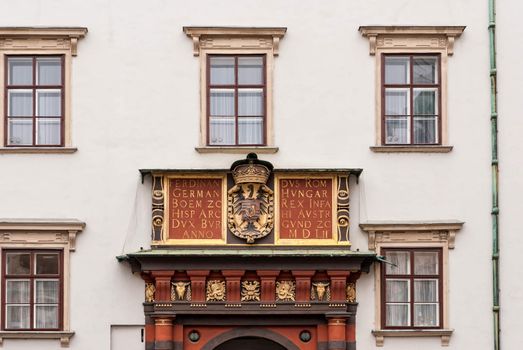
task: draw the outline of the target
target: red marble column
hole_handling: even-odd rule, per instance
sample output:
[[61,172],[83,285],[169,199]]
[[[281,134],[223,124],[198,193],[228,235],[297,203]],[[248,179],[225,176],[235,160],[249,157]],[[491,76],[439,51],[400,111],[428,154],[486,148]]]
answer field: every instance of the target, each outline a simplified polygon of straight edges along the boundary
[[154,350],[173,350],[173,321],[174,317],[158,317],[154,319],[155,323],[155,333]]
[[355,316],[351,316],[347,319],[346,332],[347,350],[355,350],[356,348],[356,327]]
[[225,278],[226,282],[226,297],[227,303],[241,303],[241,279],[244,273],[244,270],[225,270],[221,272]]
[[280,271],[274,270],[265,270],[261,271],[256,272],[260,278],[261,282],[261,303],[271,303],[275,302],[275,292],[276,294],[275,283],[276,279]]
[[315,271],[311,270],[303,270],[299,271],[292,271],[296,281],[296,302],[309,303],[310,301],[311,277],[314,275]]
[[328,350],[346,350],[346,319],[342,317],[329,317],[328,320]]

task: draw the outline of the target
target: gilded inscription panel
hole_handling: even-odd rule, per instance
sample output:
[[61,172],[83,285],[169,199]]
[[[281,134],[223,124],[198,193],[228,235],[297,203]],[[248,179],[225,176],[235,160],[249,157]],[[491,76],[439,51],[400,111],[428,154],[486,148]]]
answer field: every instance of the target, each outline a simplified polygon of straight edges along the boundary
[[224,196],[225,192],[225,176],[188,176],[179,177],[170,177],[168,180],[168,227],[167,231],[168,235],[167,240],[179,243],[189,243],[197,241],[198,243],[215,242],[223,241],[225,229],[225,222],[224,218],[226,205]]
[[337,233],[335,213],[336,209],[336,201],[335,196],[336,176],[312,175],[303,176],[295,175],[280,175],[277,179],[277,211],[278,243],[308,243],[312,244],[321,243],[331,244],[337,241]]

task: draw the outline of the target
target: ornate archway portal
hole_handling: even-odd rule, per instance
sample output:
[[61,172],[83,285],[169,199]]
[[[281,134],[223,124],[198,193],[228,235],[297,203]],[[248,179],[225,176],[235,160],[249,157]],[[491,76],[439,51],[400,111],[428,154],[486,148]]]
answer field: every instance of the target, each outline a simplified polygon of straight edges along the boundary
[[[351,250],[349,236],[349,182],[352,174],[356,180],[362,169],[273,169],[272,164],[257,159],[256,154],[249,154],[246,159],[234,162],[229,170],[185,170],[155,169],[141,170],[143,176],[152,175],[152,236],[151,249],[127,254],[118,258],[131,264],[133,272],[140,272],[145,284],[146,349],[207,350],[227,350],[254,337],[274,341],[288,350],[355,349],[356,282],[362,272],[367,272],[374,259],[374,253]],[[223,346],[211,341],[230,335],[244,340],[222,339]]]
[[230,340],[217,346],[214,350],[270,350],[289,350],[277,343],[263,338],[249,337],[243,337]]

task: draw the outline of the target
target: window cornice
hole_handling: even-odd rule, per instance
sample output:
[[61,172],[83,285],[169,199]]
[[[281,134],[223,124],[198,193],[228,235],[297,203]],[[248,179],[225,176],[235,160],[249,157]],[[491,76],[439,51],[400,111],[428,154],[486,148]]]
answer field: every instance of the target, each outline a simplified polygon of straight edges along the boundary
[[464,26],[360,26],[359,30],[361,34],[369,39],[369,55],[375,55],[376,51],[380,49],[401,49],[407,51],[417,50],[438,49],[445,50],[448,56],[453,55],[454,40],[461,36],[466,27]]
[[0,27],[0,50],[64,50],[69,51],[72,56],[77,56],[77,46],[78,40],[84,37],[87,33],[87,28],[83,27]]
[[70,251],[74,251],[75,247],[76,235],[85,228],[85,223],[75,219],[0,219],[0,243],[6,246],[13,244],[47,244],[64,246]]
[[[279,41],[286,34],[287,27],[206,27],[184,26],[183,29],[184,33],[193,40],[193,52],[194,56],[199,56],[202,48],[224,48],[223,44],[220,39],[227,39],[226,49],[271,49],[274,56],[278,56],[279,45]],[[239,39],[233,41],[230,39]]]
[[384,243],[436,243],[440,242],[447,243],[449,249],[454,249],[455,235],[462,227],[464,222],[453,220],[444,220],[442,221],[370,221],[359,225],[362,230],[368,233],[368,245],[370,250],[375,250],[377,245]]

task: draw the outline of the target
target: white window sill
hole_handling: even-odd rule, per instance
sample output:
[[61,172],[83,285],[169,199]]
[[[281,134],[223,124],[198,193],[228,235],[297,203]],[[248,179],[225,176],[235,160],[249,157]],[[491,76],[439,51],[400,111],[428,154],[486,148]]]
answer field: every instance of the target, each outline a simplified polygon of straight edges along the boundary
[[278,152],[279,148],[278,147],[264,146],[244,146],[246,147],[240,146],[206,146],[202,147],[196,147],[195,150],[199,153],[228,153],[243,154],[252,152],[259,153],[274,153]]
[[0,346],[4,345],[3,344],[3,340],[6,339],[59,339],[62,347],[69,347],[70,339],[76,333],[69,331],[0,331]]
[[453,332],[453,329],[408,329],[404,330],[402,329],[400,330],[373,330],[372,333],[375,337],[377,347],[382,347],[384,344],[384,338],[387,337],[441,337],[441,346],[449,346],[450,338]]
[[13,153],[16,154],[68,154],[75,153],[78,149],[74,147],[0,147],[0,154],[9,154]]
[[398,146],[389,145],[385,146],[370,146],[371,151],[378,153],[446,153],[450,152],[453,148],[453,146],[429,145],[418,145]]

